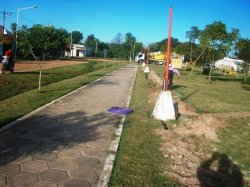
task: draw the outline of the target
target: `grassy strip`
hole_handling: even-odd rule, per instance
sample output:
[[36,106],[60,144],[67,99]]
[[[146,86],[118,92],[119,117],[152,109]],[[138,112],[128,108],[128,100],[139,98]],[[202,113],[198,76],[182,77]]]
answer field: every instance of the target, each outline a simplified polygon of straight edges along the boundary
[[[0,75],[0,88],[1,92],[0,97],[0,101],[4,100],[19,94],[38,88],[39,71],[34,71],[32,72],[17,72],[13,74],[8,74]],[[89,62],[91,63],[86,63],[75,65],[61,67],[44,70],[42,72],[42,86],[48,85],[57,82],[61,81],[65,79],[69,79],[80,75],[98,70],[103,68],[103,63],[93,62]],[[109,67],[113,64],[111,63],[106,63],[106,66]]]
[[[229,77],[225,77],[221,74],[214,74],[213,79],[214,83],[210,84],[206,75],[202,75],[201,70],[195,70],[191,79],[189,76],[190,72],[185,70],[181,71],[181,77],[178,81],[174,82],[173,89],[181,95],[181,99],[186,102],[190,104],[197,109],[197,112],[202,113],[212,113],[229,112],[233,112],[250,111],[250,101],[248,85],[242,84],[243,77],[241,76],[238,78],[234,76]],[[164,67],[160,66],[152,65],[150,68],[155,70],[161,77],[163,77]]]
[[167,164],[162,154],[159,149],[160,147],[160,138],[155,134],[155,129],[161,127],[159,121],[156,121],[151,118],[151,115],[153,107],[149,103],[149,95],[150,89],[149,85],[141,71],[139,71],[136,80],[131,101],[130,107],[136,111],[134,113],[127,116],[125,123],[124,129],[122,135],[118,153],[117,155],[113,172],[110,182],[110,186],[177,186],[177,184],[169,180],[167,177],[160,174],[163,170]]
[[250,156],[250,138],[249,140],[250,134],[250,117],[244,117],[240,118],[233,118],[227,119],[227,125],[225,128],[221,128],[219,132],[219,138],[221,141],[218,145],[218,149],[223,153],[230,156],[233,160],[238,162],[243,170],[250,171],[250,159],[249,154]]
[[41,106],[51,101],[72,91],[97,79],[111,72],[116,68],[123,66],[125,64],[116,65],[115,68],[108,68],[99,70],[91,73],[85,74],[69,79],[50,84],[42,87],[42,91],[40,94],[37,89],[26,92],[23,93],[2,101],[0,101],[0,128],[8,123],[17,119],[32,111]]

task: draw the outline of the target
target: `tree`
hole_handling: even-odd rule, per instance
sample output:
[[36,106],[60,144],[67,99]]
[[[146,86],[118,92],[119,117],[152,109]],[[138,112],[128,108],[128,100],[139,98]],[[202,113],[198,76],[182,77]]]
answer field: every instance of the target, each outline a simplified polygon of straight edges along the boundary
[[139,52],[143,52],[144,50],[143,43],[139,42],[135,42],[134,44],[133,51],[133,61],[135,59],[135,55],[139,53]]
[[17,24],[16,23],[12,23],[11,26],[11,30],[13,34],[17,34],[16,33]]
[[[207,50],[210,56],[210,61],[212,64],[216,60],[230,53],[230,52],[234,47],[234,45],[238,39],[239,35],[239,33],[238,29],[232,29],[232,32],[227,32],[227,29],[225,24],[219,21],[216,21],[211,24],[206,25],[205,29],[201,33],[199,40],[200,38],[200,43],[203,48],[203,53],[206,49]],[[211,83],[211,77],[212,71],[212,67],[209,74],[209,80]]]
[[132,58],[133,50],[133,46],[136,41],[136,38],[130,33],[126,33],[124,37],[123,36],[121,33],[117,33],[113,39],[112,38],[112,43],[110,45],[110,55],[113,57],[123,59],[130,59]]
[[130,60],[130,61],[132,60],[133,52],[133,46],[136,41],[136,38],[130,33],[126,33],[125,37],[125,41],[123,45],[124,45],[125,54],[126,53],[127,53]]
[[149,44],[150,51],[157,52],[155,51],[160,51],[159,45],[158,42],[154,42],[154,43]]
[[237,46],[237,50],[236,55],[240,58],[249,63],[250,63],[250,39],[247,39],[241,38],[236,45]]
[[85,41],[85,45],[88,47],[93,48],[91,49],[95,52],[92,54],[95,54],[95,57],[97,55],[98,45],[100,42],[100,40],[95,37],[94,34],[89,34],[91,35],[88,35],[86,40]]
[[218,59],[225,55],[225,49],[227,48],[228,36],[227,30],[225,24],[219,21],[215,21],[214,23],[206,25],[205,29],[204,30],[201,35],[201,40],[203,40],[203,44],[205,42],[207,47],[209,48],[212,55],[211,56],[211,60],[209,61],[213,62],[217,59]]
[[125,43],[129,45],[132,43],[136,42],[136,38],[130,33],[126,33],[125,36]]
[[29,28],[28,28],[24,26],[23,25],[19,32],[19,29],[18,32],[18,44],[19,52],[23,54],[23,55],[28,57],[29,53],[33,56],[37,63],[38,63],[40,72],[39,75],[39,93],[41,90],[42,67],[38,57],[38,56],[42,56],[44,61],[46,55],[58,55],[58,54],[62,49],[64,50],[66,46],[68,34],[66,30],[62,29],[57,29],[53,27],[45,27],[41,25],[34,25],[33,27]]
[[83,39],[83,34],[81,32],[77,31],[72,31],[71,35],[72,33],[72,44],[80,44]]
[[66,30],[62,29],[57,29],[53,26],[45,27],[41,25],[35,25],[31,28],[23,27],[19,30],[18,31],[18,39],[17,37],[18,43],[18,54],[21,55],[26,56],[30,53],[27,47],[27,41],[32,47],[33,53],[37,56],[42,56],[43,60],[44,60],[46,56],[51,55],[56,56],[54,57],[60,56],[60,52],[66,48],[68,34]]
[[111,43],[118,44],[122,44],[123,42],[123,38],[124,38],[121,33],[120,33],[116,34],[116,36],[112,39]]
[[[167,50],[167,45],[168,39],[163,39],[162,41],[158,42],[158,51],[162,51],[163,52]],[[174,50],[176,46],[177,47],[180,43],[181,44],[181,42],[178,42],[180,41],[176,38],[171,37],[171,49]]]
[[245,79],[245,84],[247,81],[247,77],[249,76],[250,60],[250,40],[248,39],[241,38],[238,42],[237,45],[237,49],[238,49],[236,53],[237,56],[242,59],[246,62],[248,62],[245,65],[244,69]]
[[193,44],[195,44],[195,42],[199,37],[201,32],[198,28],[197,26],[192,26],[190,29],[190,31],[187,31],[186,34],[186,38],[188,38],[189,39],[190,47],[189,61],[192,63],[192,58],[193,48]]

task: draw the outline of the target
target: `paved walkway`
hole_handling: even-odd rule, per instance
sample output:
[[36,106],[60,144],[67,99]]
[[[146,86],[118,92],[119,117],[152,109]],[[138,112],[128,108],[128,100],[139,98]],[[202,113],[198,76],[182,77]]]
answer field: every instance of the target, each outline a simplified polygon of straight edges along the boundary
[[109,148],[115,132],[121,119],[121,116],[107,112],[107,109],[113,106],[125,106],[128,99],[129,92],[136,74],[137,69],[137,65],[128,65],[107,76],[57,101],[51,105],[43,109],[0,133],[0,186],[6,186],[10,187],[15,186],[50,187],[68,186],[70,187],[79,186],[83,187],[88,186],[98,186],[105,163],[109,153]]

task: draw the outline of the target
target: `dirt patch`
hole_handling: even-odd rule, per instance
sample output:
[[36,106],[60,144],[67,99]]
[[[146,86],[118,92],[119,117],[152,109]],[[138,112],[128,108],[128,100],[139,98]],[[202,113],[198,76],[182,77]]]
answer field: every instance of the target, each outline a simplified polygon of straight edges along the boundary
[[[42,66],[42,69],[48,69],[57,67],[73,65],[84,63],[86,63],[87,62],[79,61],[72,61],[58,60],[55,60],[51,61],[45,61],[41,62]],[[19,62],[15,63],[15,72],[25,72],[39,70],[39,67],[37,62],[31,61],[21,61],[23,62]]]
[[[178,107],[178,109],[177,109],[180,114],[188,116],[198,116],[198,114],[196,112],[195,108],[194,108],[186,103],[180,100],[178,102],[178,99],[175,103],[176,107]],[[174,95],[176,99],[177,98],[179,97]]]
[[149,73],[149,77],[153,82],[156,86],[157,87],[162,87],[163,83],[163,81],[152,69]]
[[[111,59],[101,59],[97,58],[95,59],[84,59],[68,60],[55,60],[45,61],[41,61],[43,70],[44,69],[48,69],[57,67],[73,65],[90,62],[90,61],[97,62],[112,62],[115,60]],[[19,61],[15,63],[15,72],[25,72],[39,70],[39,67],[37,62],[33,61]],[[0,66],[0,72],[2,68],[2,63]]]
[[[216,148],[210,147],[213,151],[213,155],[205,153],[204,149],[211,145],[211,141],[219,141],[217,134],[218,129],[222,127],[226,124],[222,119],[224,114],[204,114],[206,115],[201,115],[190,121],[185,126],[180,124],[169,130],[157,130],[156,133],[162,137],[161,151],[163,152],[164,156],[170,164],[170,165],[163,174],[176,179],[185,186],[218,186],[218,181],[221,181],[222,186],[232,186],[232,184],[243,184],[243,178],[246,185],[250,187],[250,179],[242,177],[242,173],[233,161],[225,155],[216,152]],[[233,116],[240,117],[242,113],[238,113],[238,115],[234,113]],[[250,116],[250,113],[244,113],[244,116]],[[226,117],[233,117],[229,114],[225,114]]]

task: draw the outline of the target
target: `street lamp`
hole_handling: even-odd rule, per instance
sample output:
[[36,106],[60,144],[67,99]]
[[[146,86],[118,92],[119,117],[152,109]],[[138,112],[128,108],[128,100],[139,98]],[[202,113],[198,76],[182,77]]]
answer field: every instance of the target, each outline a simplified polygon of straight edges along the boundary
[[17,56],[17,38],[18,26],[19,16],[19,12],[22,10],[30,9],[37,8],[37,6],[32,6],[30,7],[26,7],[17,9],[17,13],[16,26],[16,38],[15,53],[15,59]]

